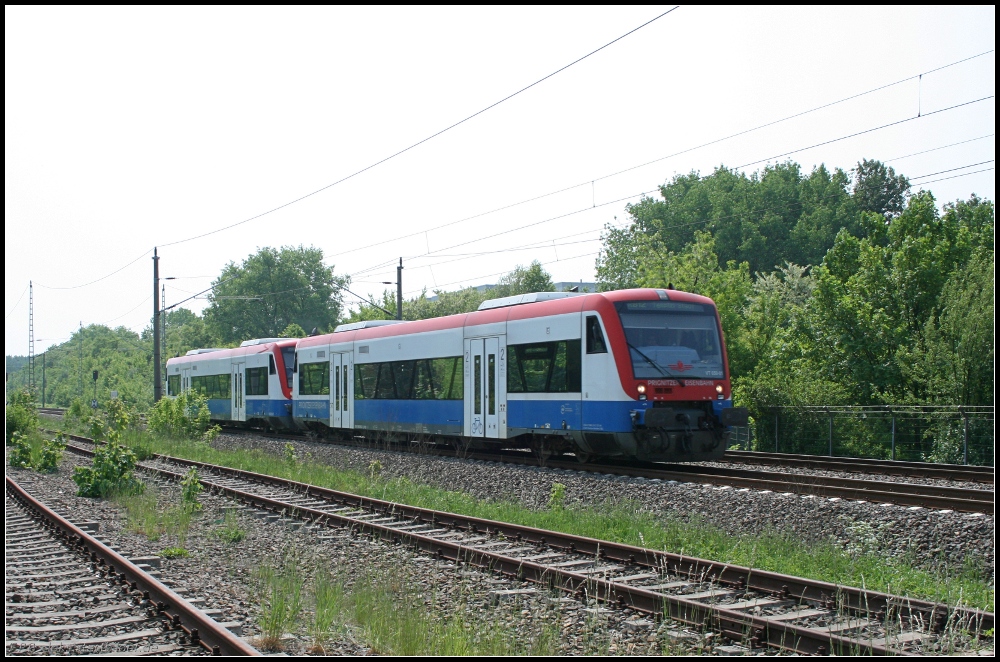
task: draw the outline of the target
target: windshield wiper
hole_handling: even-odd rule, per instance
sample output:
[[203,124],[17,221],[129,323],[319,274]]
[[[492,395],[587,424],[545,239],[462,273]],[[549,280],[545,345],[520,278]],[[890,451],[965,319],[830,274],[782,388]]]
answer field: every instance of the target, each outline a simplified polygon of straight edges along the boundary
[[664,370],[659,364],[654,361],[633,344],[626,340],[626,344],[660,372],[663,376],[677,380],[681,387],[685,387],[686,385],[681,377],[672,374]]

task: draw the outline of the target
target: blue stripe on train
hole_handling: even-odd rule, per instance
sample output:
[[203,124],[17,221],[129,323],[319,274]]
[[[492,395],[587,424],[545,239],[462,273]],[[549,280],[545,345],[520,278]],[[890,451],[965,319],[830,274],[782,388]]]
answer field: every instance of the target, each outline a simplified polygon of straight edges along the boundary
[[384,426],[423,426],[443,431],[453,431],[458,434],[462,432],[464,403],[462,400],[385,400],[363,399],[354,401],[354,419],[356,428],[376,428]]
[[[291,414],[287,406],[289,402],[288,400],[266,399],[245,399],[246,418],[290,418]],[[232,408],[230,399],[208,399],[207,403],[210,411],[212,420],[227,421],[232,421]]]
[[256,417],[276,417],[278,418],[291,417],[290,400],[280,399],[252,399],[249,397],[245,400],[246,414],[247,418]]

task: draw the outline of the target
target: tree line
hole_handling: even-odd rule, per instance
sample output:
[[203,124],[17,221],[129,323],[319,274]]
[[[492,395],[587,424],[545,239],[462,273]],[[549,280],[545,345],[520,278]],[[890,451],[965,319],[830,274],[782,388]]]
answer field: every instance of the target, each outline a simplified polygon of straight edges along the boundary
[[[807,172],[790,160],[747,175],[721,166],[705,177],[696,172],[676,176],[654,196],[626,206],[627,222],[606,226],[596,267],[600,290],[672,286],[708,296],[717,301],[728,346],[736,400],[758,417],[778,405],[909,404],[993,405],[994,203],[976,196],[939,205],[929,190],[913,190],[907,178],[881,162],[865,160],[849,171],[818,166]],[[229,262],[216,278],[203,316],[179,307],[166,314],[166,357],[201,347],[228,347],[253,337],[296,337],[330,331],[339,323],[390,317],[396,307],[394,291],[348,307],[344,299],[351,280],[326,264],[320,247],[261,248],[240,263]],[[62,406],[93,396],[92,371],[99,370],[98,399],[113,390],[143,408],[152,401],[152,332],[91,325],[46,352],[47,402]],[[493,289],[422,293],[403,302],[403,319],[413,320],[472,311],[488,298],[554,289],[551,277],[538,262],[509,271]],[[23,357],[7,357],[10,388],[26,382]],[[36,360],[36,384],[41,385],[40,360]]]

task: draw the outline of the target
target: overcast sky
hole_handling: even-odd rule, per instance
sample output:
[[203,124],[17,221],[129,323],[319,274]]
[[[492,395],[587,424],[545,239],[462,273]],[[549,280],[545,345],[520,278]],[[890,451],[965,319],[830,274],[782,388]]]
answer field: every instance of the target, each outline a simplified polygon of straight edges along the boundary
[[[320,246],[338,273],[352,274],[354,292],[378,294],[403,256],[405,293],[491,283],[516,265],[539,260],[557,281],[592,281],[601,227],[626,220],[625,205],[681,172],[709,173],[719,164],[752,172],[782,154],[901,120],[911,121],[788,155],[808,170],[819,164],[850,169],[862,158],[880,158],[933,191],[941,204],[973,194],[995,200],[995,99],[933,114],[928,113],[995,94],[994,52],[850,101],[666,159],[669,155],[995,49],[995,7],[681,8],[547,80],[404,154],[295,204],[209,237],[167,245],[251,218],[329,185],[453,124],[628,32],[671,7],[504,8],[101,8],[5,7],[5,353],[27,353],[27,282],[34,280],[36,354],[68,338],[81,322],[142,329],[152,315],[151,247],[160,246],[160,275],[177,277],[167,283],[167,305],[205,288],[228,261],[240,262],[259,247],[302,244]],[[494,213],[483,213],[576,185],[561,193]],[[199,312],[206,301],[187,304]]]

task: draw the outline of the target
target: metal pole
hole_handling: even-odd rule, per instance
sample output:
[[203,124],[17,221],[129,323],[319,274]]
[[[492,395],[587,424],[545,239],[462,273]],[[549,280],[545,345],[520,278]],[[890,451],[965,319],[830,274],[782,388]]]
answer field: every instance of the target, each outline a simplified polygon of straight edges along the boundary
[[35,386],[34,353],[33,309],[33,283],[29,279],[29,337],[28,360],[28,387],[30,392],[32,392],[32,399]]
[[43,352],[42,359],[42,381],[41,404],[44,409],[46,402],[46,381],[45,370],[46,354],[47,353]]
[[397,301],[396,320],[402,320],[402,272],[403,268],[402,263],[402,259],[400,256],[399,265],[397,268]]
[[832,457],[833,455],[833,429],[834,417],[831,411],[829,419],[829,450],[828,455]]
[[83,390],[84,386],[83,371],[83,350],[82,321],[80,321],[80,326],[79,337],[80,341],[79,346],[79,396],[82,401],[83,399]]
[[896,418],[893,412],[891,419],[891,458],[894,462],[896,459]]
[[968,456],[968,441],[969,421],[967,413],[960,407],[959,410],[963,417],[964,428],[963,451],[963,465],[969,465]]
[[154,395],[153,393],[154,403],[158,402],[162,397],[161,370],[159,312],[160,305],[159,296],[158,256],[156,248],[154,246],[153,267],[153,339]]
[[167,378],[165,362],[167,359],[167,347],[166,330],[167,314],[165,302],[165,282],[161,287],[161,307],[160,311],[162,324],[161,325],[161,361],[165,363],[161,367],[164,386]]
[[777,454],[778,450],[778,418],[779,416],[777,408],[775,411],[775,451]]

